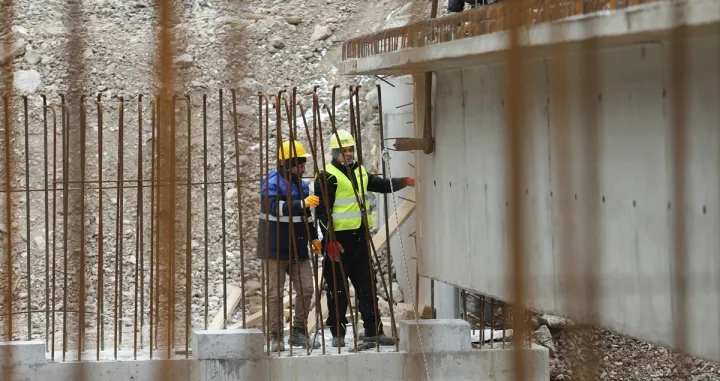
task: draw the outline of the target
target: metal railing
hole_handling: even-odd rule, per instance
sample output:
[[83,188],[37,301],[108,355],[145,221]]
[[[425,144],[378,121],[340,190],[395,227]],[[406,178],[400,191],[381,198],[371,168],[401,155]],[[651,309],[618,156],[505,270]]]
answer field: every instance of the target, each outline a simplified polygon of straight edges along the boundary
[[[386,29],[375,33],[357,37],[346,41],[342,46],[342,60],[361,58],[379,54],[388,53],[497,32],[510,30],[508,0],[494,5],[482,6],[453,15],[419,21],[400,27]],[[525,26],[556,21],[570,17],[608,10],[615,10],[661,0],[520,0],[517,11],[519,21]]]

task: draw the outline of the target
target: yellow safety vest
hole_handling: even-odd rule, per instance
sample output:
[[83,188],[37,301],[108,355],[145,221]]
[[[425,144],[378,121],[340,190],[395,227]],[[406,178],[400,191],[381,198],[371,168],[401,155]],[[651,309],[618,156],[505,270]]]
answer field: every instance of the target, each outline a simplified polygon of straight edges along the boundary
[[[333,226],[335,231],[342,231],[358,229],[362,226],[362,216],[361,207],[358,203],[353,185],[351,181],[346,174],[342,172],[333,165],[328,165],[327,170],[328,174],[335,176],[337,180],[337,188],[335,194],[335,200],[332,209]],[[367,202],[367,196],[368,174],[364,167],[360,165],[354,172],[355,176],[359,183],[362,189],[358,190],[358,196],[365,205]],[[372,218],[369,212],[366,211],[367,221],[369,229],[373,226]]]

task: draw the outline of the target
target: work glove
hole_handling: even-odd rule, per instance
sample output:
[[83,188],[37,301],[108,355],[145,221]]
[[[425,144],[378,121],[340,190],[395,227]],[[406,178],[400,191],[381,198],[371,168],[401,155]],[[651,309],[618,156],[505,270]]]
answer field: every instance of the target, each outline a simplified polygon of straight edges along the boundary
[[414,186],[415,184],[415,179],[412,177],[405,177],[401,179],[404,186]]
[[315,239],[311,241],[312,251],[312,253],[316,255],[320,253],[321,251],[321,242],[317,239]]
[[312,195],[310,195],[304,199],[304,207],[306,208],[313,207],[317,207],[319,204],[320,200],[318,196]]
[[342,253],[344,253],[344,249],[342,245],[337,241],[331,241],[326,244],[326,252],[330,259],[336,262],[339,262],[341,252]]

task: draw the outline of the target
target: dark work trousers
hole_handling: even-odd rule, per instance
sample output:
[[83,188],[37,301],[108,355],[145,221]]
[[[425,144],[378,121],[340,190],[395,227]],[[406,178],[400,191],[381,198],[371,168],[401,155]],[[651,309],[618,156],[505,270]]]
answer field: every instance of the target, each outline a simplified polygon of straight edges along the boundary
[[[326,324],[330,329],[333,337],[345,337],[348,321],[346,315],[349,301],[345,286],[349,279],[355,290],[358,306],[355,306],[354,313],[359,312],[364,324],[365,337],[372,337],[383,333],[382,323],[375,317],[375,310],[378,300],[376,295],[373,299],[373,288],[376,283],[375,274],[371,273],[371,265],[366,242],[358,243],[358,247],[344,247],[345,253],[341,255],[346,278],[343,279],[340,262],[334,262],[334,268],[335,278],[333,278],[333,264],[327,255],[323,261],[323,275],[325,280],[328,314]],[[340,318],[340,328],[338,331],[336,310]],[[336,305],[335,289],[337,289],[338,300]]]

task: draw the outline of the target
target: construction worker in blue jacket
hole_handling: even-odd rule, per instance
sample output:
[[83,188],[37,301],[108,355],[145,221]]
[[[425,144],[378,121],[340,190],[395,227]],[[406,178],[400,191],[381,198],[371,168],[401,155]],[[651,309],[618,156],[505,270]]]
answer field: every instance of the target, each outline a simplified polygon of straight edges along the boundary
[[[337,134],[332,134],[330,144],[332,160],[325,170],[317,175],[313,189],[320,199],[315,211],[316,221],[320,226],[326,255],[323,260],[323,275],[325,282],[328,313],[326,324],[330,329],[333,337],[332,347],[345,346],[346,326],[348,322],[345,316],[349,301],[345,286],[348,277],[354,288],[357,298],[357,307],[364,324],[365,333],[363,344],[374,346],[378,341],[380,345],[395,345],[394,339],[386,336],[380,318],[376,315],[378,299],[372,288],[377,284],[376,277],[371,267],[370,250],[367,240],[366,228],[362,223],[362,210],[366,212],[367,228],[372,228],[373,224],[370,212],[367,208],[367,192],[390,193],[414,184],[414,179],[410,177],[387,179],[370,173],[355,160],[355,141],[352,135],[344,130],[337,130]],[[328,230],[328,213],[325,202],[327,200],[332,217],[334,236],[332,241]],[[340,256],[346,279],[343,279],[340,267]],[[340,327],[336,326],[339,315]]]
[[[271,351],[284,351],[283,326],[279,323],[285,319],[281,318],[283,293],[286,274],[289,274],[295,291],[294,310],[291,338],[293,346],[307,347],[309,340],[306,334],[306,324],[314,291],[312,267],[310,259],[309,244],[311,245],[313,254],[317,254],[322,250],[317,231],[311,223],[309,231],[307,222],[311,222],[310,208],[318,206],[319,198],[311,194],[307,182],[302,180],[308,155],[303,145],[295,140],[293,149],[287,140],[278,151],[278,169],[271,171],[261,184],[260,214],[258,224],[257,258],[266,261],[268,269],[268,331]],[[312,348],[318,348],[320,344],[315,342]]]

